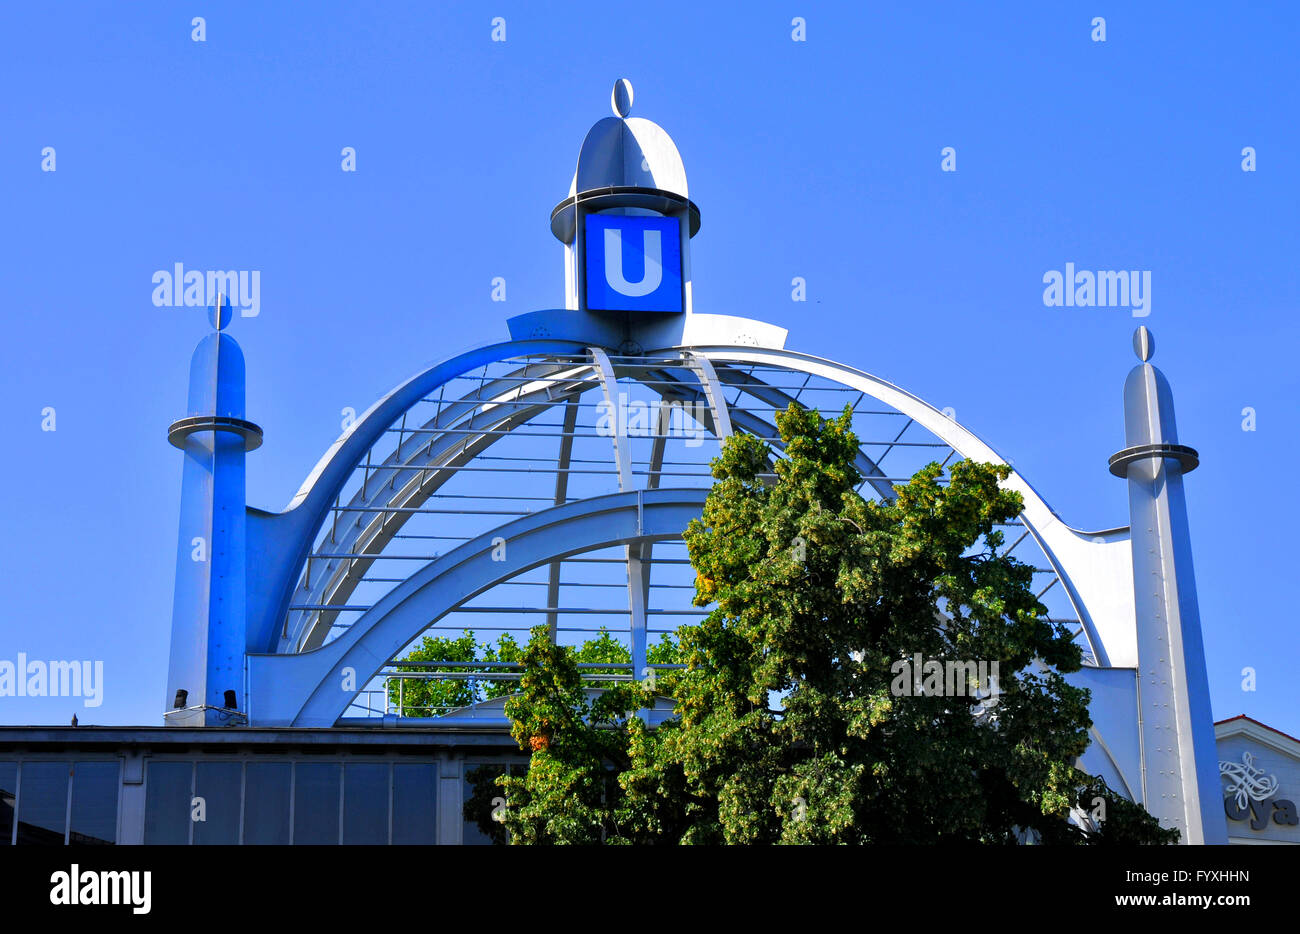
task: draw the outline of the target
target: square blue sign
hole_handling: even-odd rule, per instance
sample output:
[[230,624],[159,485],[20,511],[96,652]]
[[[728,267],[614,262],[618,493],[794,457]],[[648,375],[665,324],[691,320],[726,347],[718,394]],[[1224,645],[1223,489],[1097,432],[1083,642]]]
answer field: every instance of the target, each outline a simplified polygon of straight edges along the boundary
[[627,310],[657,312],[683,312],[680,224],[677,218],[591,214],[585,217],[586,259],[586,307],[593,310]]

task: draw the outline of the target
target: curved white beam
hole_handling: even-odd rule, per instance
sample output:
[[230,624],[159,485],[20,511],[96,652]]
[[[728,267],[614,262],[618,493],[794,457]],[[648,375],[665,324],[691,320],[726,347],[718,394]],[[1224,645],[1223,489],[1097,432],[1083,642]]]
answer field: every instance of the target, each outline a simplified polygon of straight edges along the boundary
[[633,479],[630,442],[623,428],[623,418],[617,386],[617,378],[607,353],[601,348],[593,346],[588,349],[598,374],[605,402],[612,421],[611,435],[618,472],[620,490],[625,491],[633,488]]
[[712,364],[708,358],[694,353],[688,350],[685,354],[692,368],[696,372],[713,415],[716,436],[721,445],[732,435],[732,429],[728,406],[722,393],[722,387]]

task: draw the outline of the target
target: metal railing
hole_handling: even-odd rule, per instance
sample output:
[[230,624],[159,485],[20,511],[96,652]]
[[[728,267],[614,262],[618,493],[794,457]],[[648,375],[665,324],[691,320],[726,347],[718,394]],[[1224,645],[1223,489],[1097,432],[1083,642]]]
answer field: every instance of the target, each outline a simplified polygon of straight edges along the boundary
[[[515,662],[449,661],[402,661],[400,668],[435,669],[426,671],[393,671],[381,673],[382,687],[362,689],[349,709],[349,716],[355,716],[359,710],[365,716],[377,718],[395,715],[412,716],[411,711],[422,711],[432,718],[467,708],[463,705],[427,705],[407,704],[405,697],[405,681],[513,682],[522,679],[524,664]],[[583,683],[596,684],[636,681],[631,663],[607,662],[591,662],[576,665],[584,674]],[[645,667],[654,672],[684,670],[687,666],[680,664],[650,664]],[[397,702],[393,704],[391,685],[397,681]],[[468,671],[440,670],[436,669],[473,669]]]

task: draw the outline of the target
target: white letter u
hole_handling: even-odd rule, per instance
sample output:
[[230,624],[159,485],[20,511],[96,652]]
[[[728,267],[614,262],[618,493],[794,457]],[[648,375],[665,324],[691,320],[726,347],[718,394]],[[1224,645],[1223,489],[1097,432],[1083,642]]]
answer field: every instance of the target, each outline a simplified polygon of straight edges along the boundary
[[654,292],[660,285],[663,278],[661,232],[656,230],[643,231],[644,243],[644,272],[640,282],[633,284],[625,279],[623,267],[622,230],[607,227],[604,232],[605,248],[605,278],[610,287],[619,293],[629,297],[641,297]]

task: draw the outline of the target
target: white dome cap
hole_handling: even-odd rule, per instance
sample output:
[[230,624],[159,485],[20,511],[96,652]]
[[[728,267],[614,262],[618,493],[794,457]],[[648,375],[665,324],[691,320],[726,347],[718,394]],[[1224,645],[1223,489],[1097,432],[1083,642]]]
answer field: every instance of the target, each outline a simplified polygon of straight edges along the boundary
[[610,187],[634,187],[658,189],[685,198],[689,197],[686,175],[682,159],[672,139],[663,128],[650,120],[625,116],[631,111],[632,91],[630,82],[622,78],[615,86],[612,99],[616,116],[603,118],[592,127],[583,141],[570,194]]
[[[689,210],[691,237],[699,230],[699,210],[690,200],[684,165],[675,143],[663,128],[648,119],[629,116],[633,97],[631,83],[621,78],[614,86],[610,101],[615,115],[601,119],[589,130],[582,144],[567,198],[552,213],[552,231],[561,242],[572,243],[574,235],[574,206],[578,201],[591,202],[593,198],[619,205],[642,207],[666,213],[678,209]],[[610,193],[609,189],[624,189]]]

